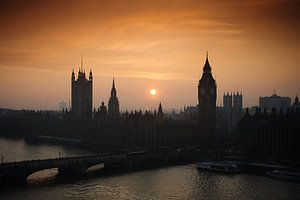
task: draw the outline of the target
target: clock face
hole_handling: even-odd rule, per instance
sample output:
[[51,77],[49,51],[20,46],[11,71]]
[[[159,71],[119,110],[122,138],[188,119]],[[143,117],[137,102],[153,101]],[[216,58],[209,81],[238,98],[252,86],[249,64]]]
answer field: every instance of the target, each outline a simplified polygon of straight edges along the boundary
[[215,91],[214,88],[211,88],[210,90],[210,94],[213,95],[215,95]]

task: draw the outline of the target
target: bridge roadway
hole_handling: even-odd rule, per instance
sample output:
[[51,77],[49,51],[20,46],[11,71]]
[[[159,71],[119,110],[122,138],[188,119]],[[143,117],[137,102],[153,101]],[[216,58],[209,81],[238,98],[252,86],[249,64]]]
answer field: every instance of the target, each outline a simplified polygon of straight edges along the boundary
[[16,162],[0,163],[0,182],[5,183],[3,184],[10,183],[25,183],[28,176],[34,173],[42,170],[54,168],[58,168],[58,172],[62,174],[76,174],[85,173],[88,168],[95,165],[104,163],[109,162],[122,162],[129,163],[130,157],[128,154],[101,154],[99,155],[94,155],[74,157],[64,157],[51,159],[47,159],[29,160]]

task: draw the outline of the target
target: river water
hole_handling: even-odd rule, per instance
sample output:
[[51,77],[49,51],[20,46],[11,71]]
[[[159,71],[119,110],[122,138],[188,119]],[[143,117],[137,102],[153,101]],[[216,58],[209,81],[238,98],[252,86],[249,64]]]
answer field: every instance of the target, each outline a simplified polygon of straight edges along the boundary
[[[49,200],[72,199],[84,199],[88,200],[97,199],[178,199],[280,199],[300,199],[300,184],[296,183],[274,180],[264,176],[249,175],[245,174],[233,175],[220,174],[209,172],[198,172],[194,163],[189,165],[172,166],[142,171],[119,173],[110,174],[105,176],[101,175],[79,179],[60,182],[56,180],[56,173],[55,169],[39,172],[29,177],[29,185],[23,188],[0,189],[0,200],[9,199],[31,200],[36,199]],[[14,161],[28,159],[33,159],[54,158],[59,156],[71,156],[98,153],[88,149],[79,149],[78,147],[41,143],[43,144],[35,144],[27,143],[22,139],[14,139],[0,138],[0,155],[4,156],[4,161]]]

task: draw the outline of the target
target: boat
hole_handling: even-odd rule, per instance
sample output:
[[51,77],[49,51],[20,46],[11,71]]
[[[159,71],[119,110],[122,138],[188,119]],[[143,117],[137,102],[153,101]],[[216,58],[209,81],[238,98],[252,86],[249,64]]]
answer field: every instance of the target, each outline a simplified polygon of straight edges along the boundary
[[299,172],[295,172],[279,170],[272,170],[274,171],[270,171],[266,172],[266,175],[272,178],[284,180],[298,182],[300,182],[300,174]]
[[220,172],[231,173],[239,173],[241,171],[237,165],[229,162],[198,162],[197,165],[197,169],[200,170],[204,170]]

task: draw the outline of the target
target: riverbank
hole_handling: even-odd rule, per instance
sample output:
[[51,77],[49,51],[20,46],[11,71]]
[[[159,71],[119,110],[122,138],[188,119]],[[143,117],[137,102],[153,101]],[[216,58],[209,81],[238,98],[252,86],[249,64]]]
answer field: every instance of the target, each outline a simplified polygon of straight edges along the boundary
[[80,148],[93,150],[97,152],[102,151],[100,152],[114,153],[118,153],[127,152],[126,149],[117,147],[97,144],[87,143],[81,140],[77,139],[73,139],[58,137],[51,136],[37,135],[38,136],[27,138],[25,138],[25,141],[29,143],[45,143],[56,144],[60,145],[71,146]]

